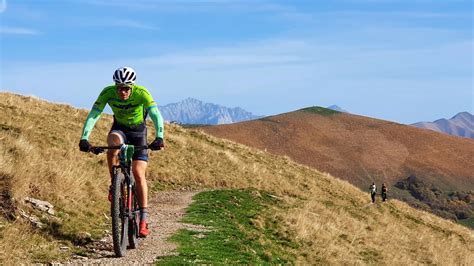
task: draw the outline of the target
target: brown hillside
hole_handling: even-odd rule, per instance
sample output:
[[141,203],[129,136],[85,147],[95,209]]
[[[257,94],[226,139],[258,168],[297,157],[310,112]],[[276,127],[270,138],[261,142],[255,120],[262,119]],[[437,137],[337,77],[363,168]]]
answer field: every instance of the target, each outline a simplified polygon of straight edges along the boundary
[[[166,124],[165,129],[165,151],[151,152],[147,178],[152,198],[158,190],[217,189],[253,188],[261,191],[253,196],[271,194],[277,204],[254,216],[251,226],[262,233],[247,235],[265,245],[277,245],[295,257],[287,263],[301,265],[380,264],[409,265],[424,264],[451,265],[469,265],[474,259],[474,235],[473,231],[426,212],[414,209],[401,202],[392,199],[385,203],[370,204],[366,194],[347,182],[294,162],[287,157],[277,156],[233,142],[221,139],[176,125]],[[85,244],[98,241],[111,232],[110,205],[107,199],[109,180],[105,154],[97,156],[80,152],[77,144],[87,112],[67,105],[50,103],[36,98],[0,92],[0,223],[0,264],[10,265],[39,263],[50,264],[68,260],[71,256],[88,254]],[[100,144],[104,142],[113,120],[110,115],[103,114],[91,135],[91,143]],[[55,215],[46,214],[24,201],[26,196],[50,202],[54,207]],[[40,219],[44,226],[40,229],[22,214]],[[163,229],[152,230],[153,237],[163,236]],[[144,239],[138,248],[151,244],[148,239]],[[153,139],[154,133],[150,123],[149,140]],[[256,252],[249,246],[244,246],[245,252]],[[272,253],[268,253],[270,260],[275,258]],[[197,252],[196,257],[204,257]]]
[[[413,175],[427,184],[448,191],[465,191],[474,189],[474,140],[446,135],[391,122],[351,114],[335,112],[324,108],[312,107],[293,112],[235,124],[200,127],[207,133],[280,155],[286,155],[299,162],[347,180],[366,191],[373,179],[379,186],[383,181],[393,185],[397,182]],[[403,193],[399,192],[401,198]]]

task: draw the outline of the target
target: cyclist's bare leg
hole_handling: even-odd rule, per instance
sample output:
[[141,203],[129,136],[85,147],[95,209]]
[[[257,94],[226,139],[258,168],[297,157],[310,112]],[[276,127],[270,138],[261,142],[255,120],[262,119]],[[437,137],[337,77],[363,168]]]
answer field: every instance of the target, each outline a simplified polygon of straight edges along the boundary
[[136,160],[132,161],[132,166],[133,174],[135,178],[137,185],[137,193],[139,204],[141,208],[147,208],[147,197],[148,192],[146,180],[145,175],[147,166],[147,162],[145,161],[139,160]]
[[[119,150],[108,149],[107,154],[107,160],[111,179],[113,178],[112,167],[115,166],[119,165],[119,161],[118,156]],[[109,146],[115,146],[119,145],[123,143],[123,138],[117,133],[112,132],[108,135],[107,142]]]

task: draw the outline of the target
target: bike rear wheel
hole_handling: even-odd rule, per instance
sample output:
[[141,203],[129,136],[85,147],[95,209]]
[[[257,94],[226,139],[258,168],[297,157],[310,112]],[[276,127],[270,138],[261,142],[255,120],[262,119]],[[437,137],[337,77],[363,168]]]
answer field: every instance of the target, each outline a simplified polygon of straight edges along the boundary
[[111,206],[112,228],[112,232],[114,251],[117,257],[123,257],[125,254],[127,246],[128,230],[128,219],[125,218],[126,204],[127,194],[126,196],[127,187],[124,181],[124,176],[117,166],[114,170],[114,174],[112,182],[112,201]]
[[132,206],[131,215],[129,219],[128,238],[129,242],[129,246],[131,249],[135,249],[138,245],[139,220],[139,206],[137,197],[136,192],[135,185],[132,187],[130,195],[132,200]]

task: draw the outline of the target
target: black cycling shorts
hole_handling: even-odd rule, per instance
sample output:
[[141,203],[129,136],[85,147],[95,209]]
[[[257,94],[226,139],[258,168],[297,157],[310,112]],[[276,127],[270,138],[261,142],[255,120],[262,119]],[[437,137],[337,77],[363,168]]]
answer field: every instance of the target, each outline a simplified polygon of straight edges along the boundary
[[[147,130],[145,122],[136,126],[130,127],[124,126],[119,124],[114,121],[114,122],[110,131],[109,134],[113,132],[119,134],[124,138],[125,144],[129,144],[137,146],[143,146],[147,145]],[[137,160],[148,161],[148,149],[142,149],[134,152],[132,159]]]

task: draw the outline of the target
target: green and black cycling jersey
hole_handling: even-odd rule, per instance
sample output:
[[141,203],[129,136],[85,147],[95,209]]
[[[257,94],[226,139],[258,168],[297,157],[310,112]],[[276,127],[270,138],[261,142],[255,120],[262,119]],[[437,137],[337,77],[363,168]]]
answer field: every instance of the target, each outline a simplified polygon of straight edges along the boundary
[[117,92],[117,88],[114,84],[104,88],[95,102],[86,120],[82,134],[81,139],[88,139],[94,126],[104,109],[106,104],[109,104],[114,114],[115,123],[119,125],[132,128],[141,124],[143,124],[148,114],[153,121],[156,133],[156,137],[163,138],[164,133],[163,130],[163,119],[152,96],[145,87],[137,85],[133,85],[130,97],[126,100],[121,99]]

